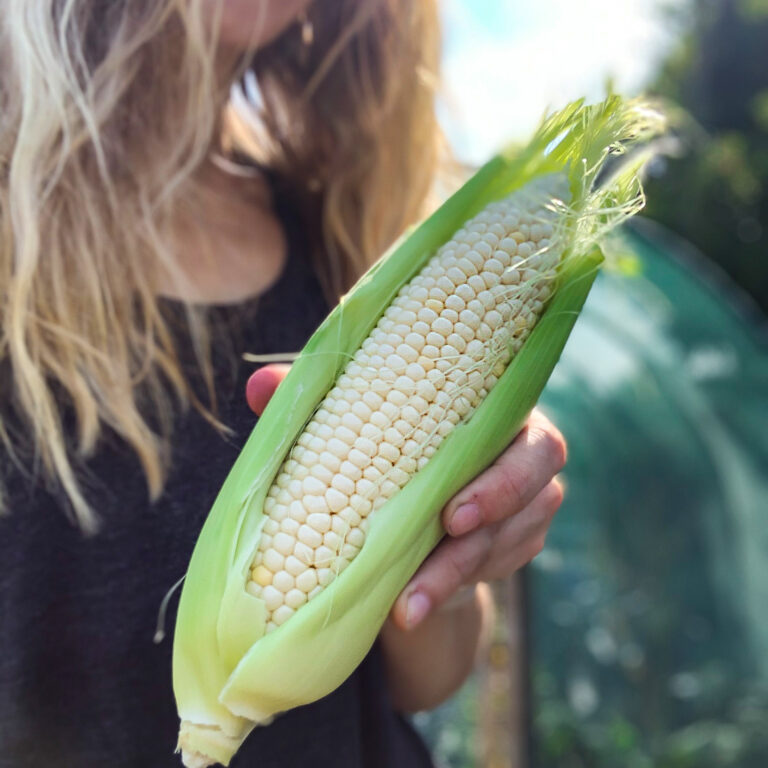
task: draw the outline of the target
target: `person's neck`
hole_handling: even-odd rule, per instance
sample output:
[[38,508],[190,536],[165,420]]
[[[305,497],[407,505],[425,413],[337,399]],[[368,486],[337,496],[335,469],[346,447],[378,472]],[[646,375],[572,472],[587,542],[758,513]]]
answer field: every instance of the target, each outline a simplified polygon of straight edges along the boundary
[[179,207],[175,223],[176,259],[181,275],[175,279],[169,275],[161,281],[160,292],[162,296],[202,304],[234,304],[263,293],[279,276],[285,257],[286,244],[282,227],[273,210],[270,185],[264,175],[255,169],[251,172],[237,172],[209,159],[201,168],[192,185],[193,191]]

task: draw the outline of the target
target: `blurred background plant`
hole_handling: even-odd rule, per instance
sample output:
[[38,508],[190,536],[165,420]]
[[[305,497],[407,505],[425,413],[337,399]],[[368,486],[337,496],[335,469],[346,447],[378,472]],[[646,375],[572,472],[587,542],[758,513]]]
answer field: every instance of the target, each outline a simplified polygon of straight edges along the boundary
[[658,163],[648,186],[647,216],[663,223],[701,249],[768,310],[768,261],[766,257],[768,212],[768,0],[694,0],[683,7],[668,6],[666,12],[675,25],[684,25],[688,30],[662,66],[650,89],[685,109],[702,130],[683,138],[681,156]]
[[569,439],[568,494],[542,554],[520,578],[496,587],[500,616],[490,654],[463,690],[440,710],[415,716],[441,766],[503,768],[759,768],[768,765],[768,343],[764,311],[768,305],[768,0],[599,0],[446,1],[446,129],[460,159],[472,165],[505,140],[525,137],[546,107],[582,95],[598,97],[607,77],[622,92],[648,91],[667,99],[677,114],[675,153],[655,160],[649,171],[645,219],[626,231],[624,246],[634,253],[637,275],[615,269],[601,276],[542,402]]

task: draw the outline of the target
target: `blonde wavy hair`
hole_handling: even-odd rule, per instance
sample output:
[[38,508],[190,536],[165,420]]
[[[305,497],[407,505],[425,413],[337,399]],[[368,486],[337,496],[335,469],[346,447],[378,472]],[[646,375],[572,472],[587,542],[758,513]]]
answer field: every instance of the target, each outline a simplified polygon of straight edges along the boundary
[[[151,498],[160,495],[169,463],[174,412],[191,405],[215,419],[215,400],[198,402],[185,378],[169,327],[158,301],[158,274],[176,272],[173,224],[178,207],[195,198],[196,173],[215,150],[258,161],[277,173],[313,232],[319,273],[329,294],[338,295],[422,210],[437,161],[439,140],[433,105],[438,62],[437,11],[433,0],[315,0],[304,20],[240,63],[234,75],[259,84],[260,102],[232,98],[215,65],[216,36],[203,21],[202,0],[34,0],[0,0],[0,388],[0,435],[5,456],[26,471],[42,472],[83,530],[93,530],[98,520],[82,488],[82,469],[108,428],[129,445],[141,461]],[[204,315],[191,306],[187,314],[201,370],[211,385],[209,339]]]

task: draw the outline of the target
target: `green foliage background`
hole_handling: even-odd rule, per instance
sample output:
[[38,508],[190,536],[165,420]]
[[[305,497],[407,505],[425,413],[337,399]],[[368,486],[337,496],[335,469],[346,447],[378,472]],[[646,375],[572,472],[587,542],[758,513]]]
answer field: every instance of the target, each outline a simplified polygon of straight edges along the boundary
[[764,310],[768,310],[768,89],[768,0],[691,0],[684,10],[668,11],[668,22],[685,30],[680,42],[663,66],[651,90],[686,111],[680,118],[680,156],[659,162],[647,184],[648,200],[646,214],[684,237],[723,268],[754,297]]
[[[571,450],[567,469],[568,497],[552,529],[546,550],[530,569],[530,664],[531,768],[764,768],[768,763],[768,527],[764,522],[768,492],[768,356],[764,339],[731,305],[718,280],[698,282],[714,261],[768,313],[768,0],[689,0],[666,9],[668,23],[681,34],[650,88],[671,106],[676,137],[672,154],[653,162],[647,182],[647,215],[699,248],[705,261],[687,261],[685,246],[648,227],[630,237],[640,260],[640,281],[618,273],[602,275],[542,402],[567,436]],[[464,768],[490,764],[483,758],[480,674],[440,710],[416,718],[441,767]],[[754,319],[765,322],[755,307]]]

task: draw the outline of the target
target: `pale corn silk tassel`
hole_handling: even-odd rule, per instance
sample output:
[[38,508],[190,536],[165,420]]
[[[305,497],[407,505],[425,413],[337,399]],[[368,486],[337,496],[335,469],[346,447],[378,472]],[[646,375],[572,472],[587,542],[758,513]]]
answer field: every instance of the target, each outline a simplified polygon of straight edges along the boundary
[[556,223],[568,194],[567,176],[558,174],[540,178],[503,200],[492,203],[466,223],[402,289],[319,406],[287,458],[268,493],[264,508],[266,517],[247,586],[249,592],[264,601],[268,612],[267,632],[275,630],[340,574],[362,549],[372,515],[421,469],[456,426],[469,418],[496,383],[537,322],[549,298],[562,251],[558,243]]

